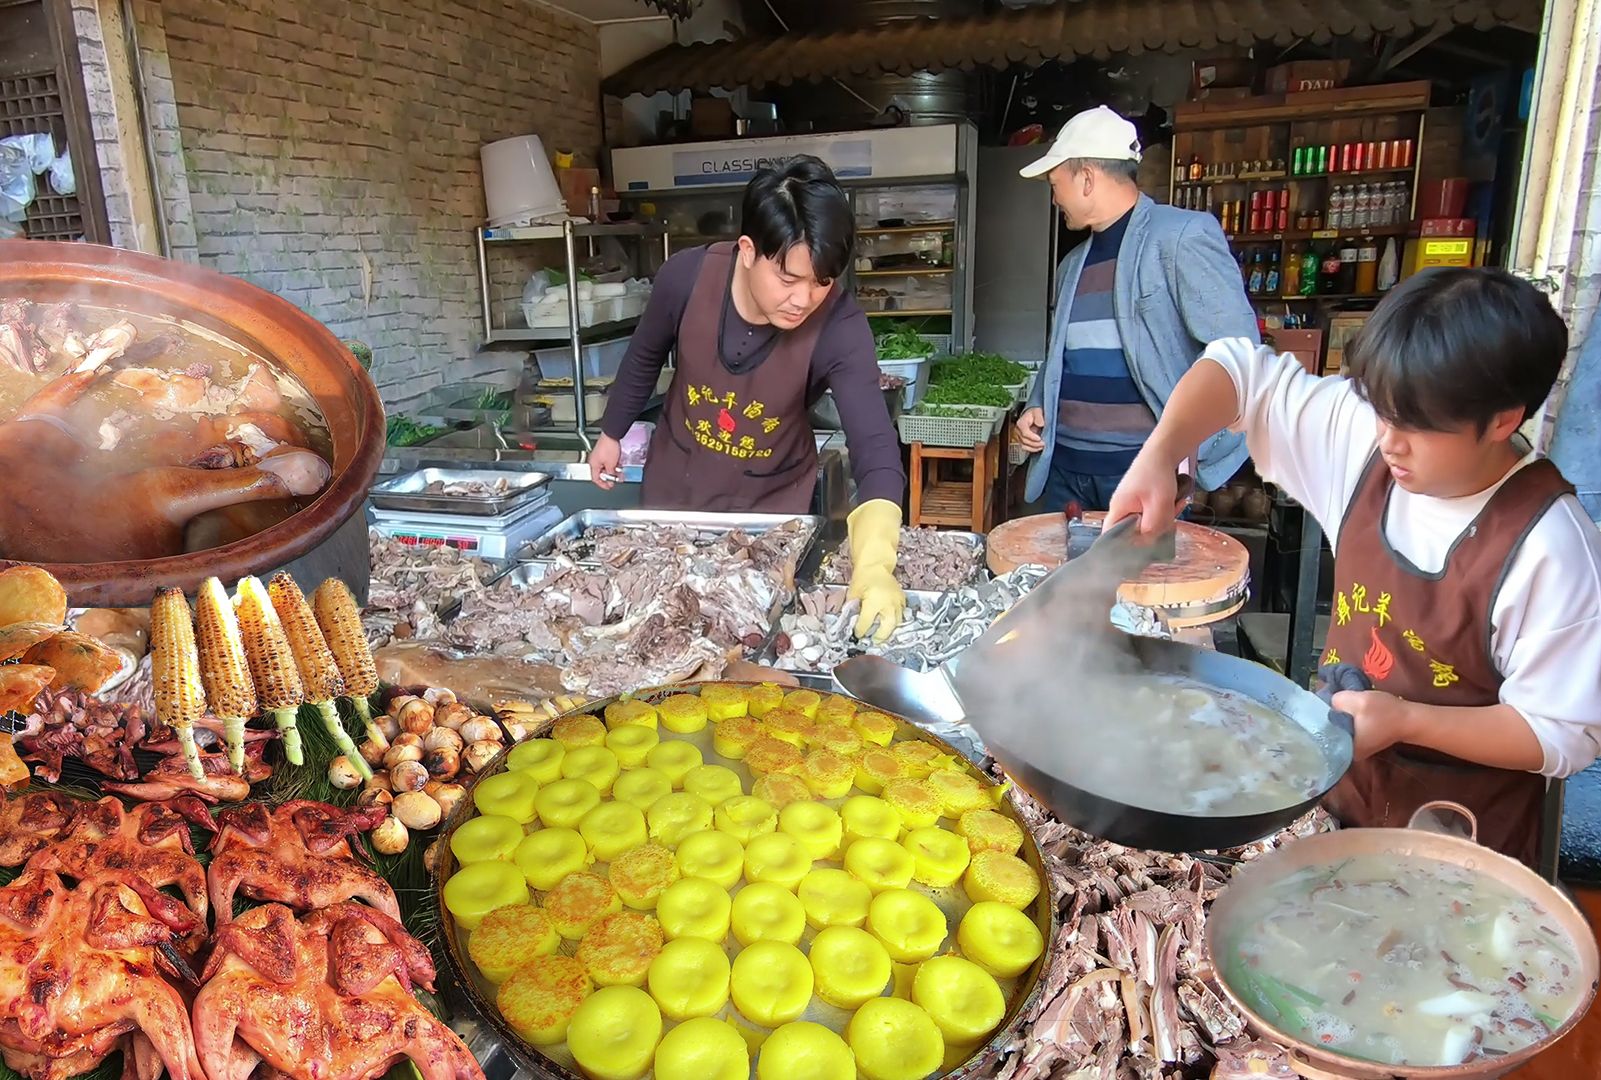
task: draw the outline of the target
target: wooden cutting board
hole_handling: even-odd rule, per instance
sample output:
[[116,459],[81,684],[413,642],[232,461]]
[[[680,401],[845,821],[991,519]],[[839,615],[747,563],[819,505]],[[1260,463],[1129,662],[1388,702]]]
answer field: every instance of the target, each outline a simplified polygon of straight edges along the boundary
[[[1161,610],[1173,626],[1199,625],[1225,617],[1242,607],[1247,594],[1249,553],[1238,540],[1214,529],[1182,521],[1177,523],[1176,561],[1151,567],[1140,579],[1120,587],[1119,596],[1125,602]],[[987,536],[987,562],[992,573],[1000,575],[1024,565],[1060,566],[1065,559],[1067,540],[1065,517],[1058,513],[1021,518],[1001,524]],[[1086,522],[1104,521],[1105,513],[1091,512],[1084,515]]]

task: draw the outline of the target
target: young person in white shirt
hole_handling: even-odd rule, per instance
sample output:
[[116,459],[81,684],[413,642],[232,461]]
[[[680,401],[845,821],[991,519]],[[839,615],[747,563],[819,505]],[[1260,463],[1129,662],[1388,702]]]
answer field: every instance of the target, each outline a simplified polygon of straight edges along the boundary
[[1326,802],[1348,826],[1403,826],[1419,804],[1444,797],[1465,804],[1477,814],[1482,842],[1533,865],[1537,858],[1545,777],[1565,777],[1589,765],[1601,751],[1601,536],[1554,465],[1530,452],[1517,431],[1549,395],[1568,347],[1566,327],[1534,287],[1496,269],[1439,269],[1410,277],[1384,299],[1349,347],[1350,377],[1314,377],[1294,358],[1238,338],[1214,341],[1176,387],[1160,422],[1111,500],[1108,520],[1138,514],[1145,532],[1165,524],[1175,513],[1175,468],[1200,441],[1223,426],[1244,433],[1257,469],[1320,520],[1336,553],[1333,616],[1322,662],[1358,664],[1374,689],[1337,693],[1333,705],[1355,717],[1356,764]]

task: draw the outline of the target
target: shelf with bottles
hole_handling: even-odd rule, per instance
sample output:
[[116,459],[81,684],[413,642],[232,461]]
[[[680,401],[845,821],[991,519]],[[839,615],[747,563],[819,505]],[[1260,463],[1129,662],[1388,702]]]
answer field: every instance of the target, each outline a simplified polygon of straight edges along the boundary
[[1405,230],[1412,217],[1412,189],[1406,180],[1385,183],[1332,185],[1320,199],[1287,185],[1253,191],[1248,199],[1216,200],[1208,197],[1197,205],[1192,197],[1178,203],[1185,209],[1205,209],[1217,216],[1223,230],[1234,242],[1279,239],[1308,238],[1320,232],[1377,234]]
[[1336,239],[1284,245],[1273,243],[1242,247],[1236,253],[1247,294],[1257,301],[1324,300],[1376,297],[1395,283],[1399,274],[1400,248],[1396,238],[1344,236]]

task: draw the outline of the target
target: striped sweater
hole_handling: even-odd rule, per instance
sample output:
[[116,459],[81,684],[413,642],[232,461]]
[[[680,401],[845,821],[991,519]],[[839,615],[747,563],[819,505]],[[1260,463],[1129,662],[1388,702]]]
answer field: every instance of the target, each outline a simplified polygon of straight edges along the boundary
[[1130,371],[1114,315],[1114,287],[1119,249],[1131,215],[1093,235],[1067,316],[1053,468],[1060,472],[1111,477],[1123,474],[1157,423]]

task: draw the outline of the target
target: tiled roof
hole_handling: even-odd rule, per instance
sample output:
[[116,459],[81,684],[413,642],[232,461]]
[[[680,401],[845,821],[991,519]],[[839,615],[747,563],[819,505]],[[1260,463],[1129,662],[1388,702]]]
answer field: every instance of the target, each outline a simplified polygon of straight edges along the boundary
[[993,67],[1151,51],[1173,52],[1268,41],[1284,46],[1303,38],[1319,42],[1346,35],[1403,34],[1444,22],[1485,29],[1502,24],[1538,31],[1542,0],[1075,0],[1046,7],[1033,7],[974,18],[902,21],[879,27],[812,34],[671,46],[641,59],[604,81],[604,89],[613,95],[765,85],[874,74]]

